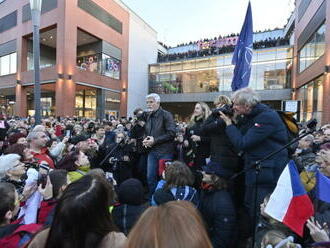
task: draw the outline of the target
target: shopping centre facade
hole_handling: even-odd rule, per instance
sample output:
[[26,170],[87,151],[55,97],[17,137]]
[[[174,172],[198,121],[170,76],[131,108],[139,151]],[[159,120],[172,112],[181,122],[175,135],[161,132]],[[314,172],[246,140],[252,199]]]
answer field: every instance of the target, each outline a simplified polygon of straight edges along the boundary
[[[157,33],[145,22],[119,0],[43,0],[40,33],[41,103],[43,116],[76,116],[92,118],[103,118],[109,115],[126,115],[128,111],[132,111],[147,92],[147,85],[148,65],[155,62],[157,58]],[[12,0],[0,2],[0,98],[1,112],[24,117],[34,114],[33,103],[33,69],[32,32],[31,14],[28,0]]]
[[[180,112],[183,117],[189,116],[192,112],[196,102],[201,101],[209,103],[211,107],[216,96],[223,94],[230,96],[231,92],[231,84],[234,66],[231,63],[232,57],[232,53],[210,56],[193,58],[161,63],[150,65],[149,84],[149,90],[160,94],[164,107],[176,114]],[[268,103],[277,108],[281,108],[282,100],[286,100],[291,99],[290,68],[292,65],[292,47],[288,45],[275,47],[259,49],[254,51],[251,75],[250,86],[259,92],[263,101]]]
[[[273,39],[277,37],[288,40],[288,45],[277,45],[273,47],[254,49],[250,86],[259,92],[262,101],[278,109],[295,110],[299,113],[297,117],[302,122],[316,117],[320,123],[330,123],[330,117],[330,34],[329,30],[330,10],[330,0],[298,0],[294,11],[283,29],[273,31],[254,34],[254,42],[267,39]],[[149,66],[149,91],[160,93],[163,106],[182,118],[188,117],[192,113],[195,103],[199,101],[207,102],[212,108],[212,103],[215,97],[220,94],[231,95],[231,83],[234,67],[231,63],[232,53],[189,58],[181,58],[170,61],[163,61]],[[199,45],[199,51],[204,48],[199,44],[193,44],[168,50],[170,54],[184,52],[190,49],[195,49]],[[289,106],[287,109],[283,106]]]
[[[233,74],[232,53],[205,54],[201,56],[185,57],[173,60],[157,60],[157,52],[171,54],[186,52],[190,49],[206,49],[209,43],[201,43],[168,49],[160,47],[157,41],[157,33],[145,22],[119,0],[43,0],[40,32],[41,54],[41,64],[42,111],[43,115],[68,116],[81,116],[95,118],[103,118],[108,115],[131,115],[135,107],[144,107],[144,96],[149,92],[158,92],[161,96],[163,107],[184,118],[190,115],[196,102],[204,101],[212,105],[214,98],[220,94],[231,95],[230,86]],[[330,0],[297,0],[295,9],[286,26],[282,29],[254,34],[254,42],[279,38],[289,41],[285,44],[279,43],[275,46],[254,48],[250,86],[259,92],[262,100],[277,109],[282,109],[284,101],[295,100],[290,107],[299,110],[299,120],[303,121],[315,117],[322,123],[330,123],[330,101],[328,100],[330,92],[330,34],[329,30]],[[33,114],[33,84],[32,24],[28,0],[5,0],[0,2],[0,112],[24,117]],[[224,46],[221,42],[217,46]]]

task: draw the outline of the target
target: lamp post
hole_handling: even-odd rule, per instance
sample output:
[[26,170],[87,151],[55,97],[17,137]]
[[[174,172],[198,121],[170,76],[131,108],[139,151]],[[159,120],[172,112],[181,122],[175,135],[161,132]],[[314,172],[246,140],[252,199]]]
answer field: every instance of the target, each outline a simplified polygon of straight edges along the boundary
[[40,22],[41,10],[42,0],[30,0],[31,15],[32,19],[33,29],[33,49],[34,71],[34,101],[35,117],[35,121],[36,125],[41,124],[41,100],[40,73],[40,43],[39,32]]

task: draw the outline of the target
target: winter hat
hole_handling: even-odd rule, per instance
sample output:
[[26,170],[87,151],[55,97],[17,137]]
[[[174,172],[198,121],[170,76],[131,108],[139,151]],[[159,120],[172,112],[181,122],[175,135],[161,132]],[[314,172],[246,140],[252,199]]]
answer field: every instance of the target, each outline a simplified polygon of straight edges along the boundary
[[210,161],[207,165],[202,167],[203,171],[207,174],[214,174],[218,176],[223,178],[228,179],[234,175],[235,174],[232,170],[226,169],[218,163]]
[[170,201],[174,201],[175,199],[171,192],[169,191],[164,191],[163,189],[159,189],[154,192],[153,199],[157,205],[160,205],[166,203]]
[[6,155],[2,155],[0,158],[0,178],[6,177],[5,176],[7,171],[13,168],[21,158],[18,154],[8,154]]
[[126,180],[120,184],[118,191],[118,198],[120,203],[123,204],[135,205],[139,205],[143,203],[143,200],[144,192],[142,184],[139,180],[132,178]]

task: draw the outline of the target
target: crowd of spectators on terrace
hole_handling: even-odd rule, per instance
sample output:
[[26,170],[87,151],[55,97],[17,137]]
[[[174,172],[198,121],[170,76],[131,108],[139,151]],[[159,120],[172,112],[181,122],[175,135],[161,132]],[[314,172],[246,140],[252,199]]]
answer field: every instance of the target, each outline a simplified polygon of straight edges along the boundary
[[[166,62],[179,60],[183,59],[201,57],[212,56],[222,54],[231,53],[235,50],[235,45],[229,42],[229,43],[219,46],[217,41],[223,39],[233,38],[234,40],[238,38],[238,34],[232,34],[225,37],[216,37],[212,39],[205,39],[197,41],[187,43],[183,43],[176,46],[176,48],[184,47],[191,50],[182,52],[172,53],[170,52],[166,54],[158,53],[158,62]],[[275,38],[268,38],[264,40],[260,40],[253,43],[253,49],[259,49],[273,47],[288,45],[290,40],[280,37]],[[160,42],[161,45],[168,49],[174,49],[170,47]],[[208,44],[207,46],[203,46],[202,44]]]

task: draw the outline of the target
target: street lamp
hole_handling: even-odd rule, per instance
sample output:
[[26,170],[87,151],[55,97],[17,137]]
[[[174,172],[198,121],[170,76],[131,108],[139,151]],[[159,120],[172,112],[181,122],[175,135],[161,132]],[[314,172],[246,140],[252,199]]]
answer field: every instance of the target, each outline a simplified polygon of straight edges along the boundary
[[42,0],[30,0],[31,15],[32,19],[33,29],[33,49],[34,71],[34,101],[35,117],[35,121],[36,125],[41,124],[41,102],[40,73],[40,43],[39,32],[40,22],[41,10]]

